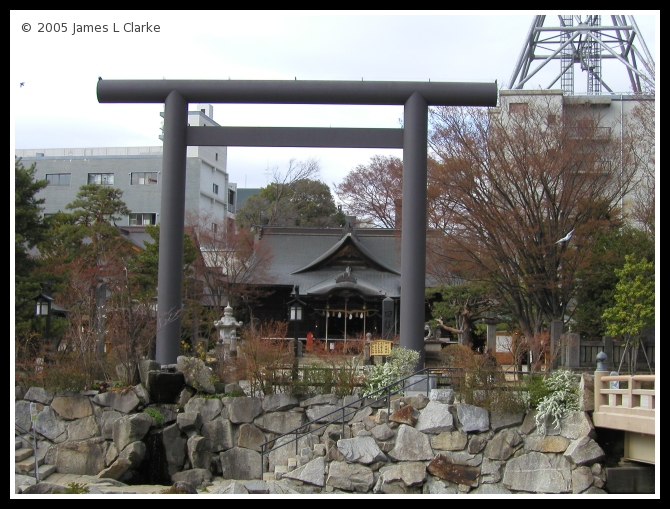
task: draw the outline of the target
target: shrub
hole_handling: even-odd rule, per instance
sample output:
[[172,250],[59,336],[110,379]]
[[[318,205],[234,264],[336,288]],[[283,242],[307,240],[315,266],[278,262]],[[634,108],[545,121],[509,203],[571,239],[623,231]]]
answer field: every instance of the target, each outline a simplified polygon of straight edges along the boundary
[[[24,358],[24,362],[17,364],[16,381],[19,385],[26,387],[40,387],[55,392],[78,391],[84,390],[87,385],[91,388],[104,392],[108,387],[108,383],[99,381],[109,379],[106,373],[111,372],[109,363],[104,358],[91,363],[88,359],[79,352],[67,348],[54,354],[46,349],[42,349],[34,359]],[[96,380],[95,385],[91,385],[92,380]],[[103,384],[103,389],[99,388]]]
[[240,365],[244,366],[246,371],[245,379],[250,381],[252,394],[262,393],[266,395],[272,394],[275,387],[283,382],[282,371],[294,361],[293,348],[292,342],[277,338],[285,338],[289,323],[270,320],[252,327],[248,325],[242,328],[240,341],[237,348]]
[[245,397],[246,395],[243,389],[239,387],[235,387],[232,391],[233,392],[225,392],[222,397]]
[[334,394],[339,398],[356,393],[361,382],[360,369],[363,360],[365,340],[362,336],[345,341],[336,342],[336,348],[332,350],[325,348],[325,342],[314,340],[312,346],[308,351],[311,355],[311,365],[303,365],[301,370],[302,378],[299,383],[302,392],[313,392],[319,394]]
[[419,352],[398,346],[393,348],[385,363],[364,367],[364,378],[362,382],[362,396],[368,396],[400,379],[410,376],[414,371],[419,358]]
[[47,362],[43,363],[43,368],[42,379],[44,388],[53,391],[82,391],[90,380],[90,376],[81,370],[79,366],[66,356],[62,356],[61,358],[51,363]]
[[64,494],[89,494],[89,488],[87,484],[83,483],[70,482],[67,486],[62,492]]
[[[212,364],[212,368],[218,380],[215,384],[215,389],[217,383],[225,384],[230,383],[235,383],[242,379],[246,379],[248,375],[246,358],[242,352],[241,347],[238,345],[238,355],[228,357],[223,348],[216,348],[215,353],[216,360]],[[217,392],[224,392],[222,390],[217,389]]]
[[300,370],[301,378],[291,384],[293,394],[307,394],[311,393],[322,394],[333,394],[339,398],[349,395],[353,395],[357,390],[361,380],[359,369],[362,360],[360,354],[351,356],[332,356],[322,363],[314,364],[310,366],[303,365]]
[[550,394],[551,392],[544,382],[544,376],[536,375],[531,377],[527,375],[523,379],[526,393],[525,400],[528,408],[536,409],[542,399]]
[[494,356],[476,352],[464,345],[450,345],[442,350],[440,356],[443,364],[447,367],[458,369],[451,377],[451,383],[459,401],[484,408],[490,411],[507,412],[523,411],[526,407],[523,393],[515,390],[506,380],[503,370],[497,363]]
[[163,414],[156,408],[152,407],[149,407],[144,409],[144,413],[148,414],[151,417],[156,421],[157,426],[161,426],[163,424],[164,418]]
[[560,419],[565,416],[568,412],[579,410],[579,383],[578,378],[574,373],[569,370],[555,370],[544,378],[543,383],[548,393],[540,399],[537,406],[536,421],[537,428],[540,433],[546,433],[546,425],[549,420],[560,430]]

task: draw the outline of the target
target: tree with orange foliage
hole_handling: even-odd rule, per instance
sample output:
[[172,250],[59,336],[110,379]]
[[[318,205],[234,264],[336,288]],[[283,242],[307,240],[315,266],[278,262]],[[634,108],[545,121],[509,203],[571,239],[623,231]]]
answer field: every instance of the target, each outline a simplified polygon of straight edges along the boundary
[[[476,108],[442,107],[431,109],[432,132],[429,141],[432,155],[441,165],[431,178],[443,189],[432,206],[442,212],[441,235],[430,236],[432,265],[455,268],[455,275],[467,280],[480,280],[495,285],[502,303],[518,323],[524,337],[534,337],[548,321],[563,319],[571,313],[578,285],[574,275],[588,262],[590,245],[604,226],[616,217],[621,198],[630,191],[633,179],[640,164],[613,139],[611,125],[606,125],[595,108],[575,106],[565,111],[541,95],[530,101],[523,115]],[[567,233],[573,231],[570,241],[559,242]]]
[[394,156],[374,155],[368,165],[359,165],[347,174],[341,183],[334,187],[335,194],[345,207],[348,213],[356,216],[359,221],[369,223],[377,227],[390,228],[396,228],[396,203],[402,196],[402,161]]

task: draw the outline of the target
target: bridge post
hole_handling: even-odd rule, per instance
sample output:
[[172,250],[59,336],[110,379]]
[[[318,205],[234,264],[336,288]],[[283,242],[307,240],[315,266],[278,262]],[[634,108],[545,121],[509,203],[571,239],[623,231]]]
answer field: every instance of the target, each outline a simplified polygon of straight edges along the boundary
[[602,350],[596,357],[597,365],[596,370],[594,373],[594,413],[598,412],[600,406],[608,403],[608,396],[601,394],[602,382],[601,380],[603,376],[608,376],[609,372],[607,369],[607,356]]

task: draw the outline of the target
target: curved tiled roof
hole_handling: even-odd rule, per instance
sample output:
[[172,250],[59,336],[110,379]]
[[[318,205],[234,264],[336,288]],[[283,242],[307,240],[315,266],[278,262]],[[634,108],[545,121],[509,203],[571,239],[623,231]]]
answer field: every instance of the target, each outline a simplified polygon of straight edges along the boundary
[[308,295],[320,296],[324,296],[334,292],[346,292],[348,291],[357,292],[367,297],[386,297],[386,291],[382,288],[362,278],[354,276],[344,278],[340,275],[329,277],[322,281],[307,289],[304,293]]
[[[353,230],[349,228],[309,228],[265,227],[261,235],[261,241],[266,243],[272,253],[267,272],[269,285],[291,287],[298,285],[302,289],[301,294],[317,297],[345,293],[358,293],[370,298],[377,297],[381,299],[385,297],[400,298],[400,231],[393,229],[363,228]],[[336,281],[349,265],[356,281]]]
[[317,270],[331,259],[342,249],[349,243],[358,250],[364,259],[372,265],[384,271],[390,272],[399,275],[399,272],[387,265],[372,254],[356,237],[351,230],[342,235],[342,238],[327,251],[307,265],[291,273],[296,274],[312,270]]

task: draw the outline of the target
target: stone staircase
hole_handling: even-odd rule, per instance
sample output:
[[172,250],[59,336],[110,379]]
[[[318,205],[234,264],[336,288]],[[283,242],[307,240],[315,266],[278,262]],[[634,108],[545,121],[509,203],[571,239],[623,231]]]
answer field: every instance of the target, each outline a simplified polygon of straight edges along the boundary
[[287,465],[274,465],[274,472],[264,472],[262,481],[267,481],[280,480],[283,474],[295,470],[298,466],[298,458],[288,458]]
[[36,448],[33,437],[29,433],[21,434],[16,433],[15,436],[15,474],[27,476],[35,478],[37,469],[37,477],[36,481],[42,481],[52,474],[56,472],[56,465],[44,464],[46,450],[40,448],[39,439]]
[[[324,443],[315,443],[311,446],[304,446],[297,452],[297,456],[290,456],[286,459],[286,463],[275,464],[273,471],[263,472],[262,481],[277,481],[281,480],[284,474],[291,472],[303,466],[318,456],[327,456],[327,445]],[[345,437],[352,438],[348,433]],[[336,439],[332,441],[337,442]]]

